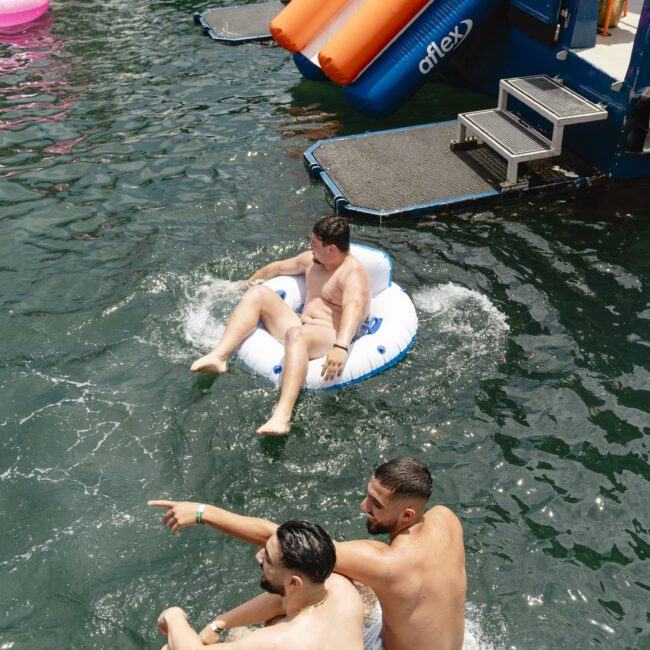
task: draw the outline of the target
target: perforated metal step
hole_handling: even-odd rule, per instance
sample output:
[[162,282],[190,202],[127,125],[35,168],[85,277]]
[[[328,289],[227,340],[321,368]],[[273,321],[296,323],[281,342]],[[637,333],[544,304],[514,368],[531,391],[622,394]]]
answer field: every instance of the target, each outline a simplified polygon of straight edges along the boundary
[[[458,139],[452,142],[452,149],[469,143],[467,134],[483,141],[506,159],[508,166],[507,179],[502,185],[503,191],[525,186],[526,181],[518,181],[517,168],[519,163],[558,155],[561,151],[564,127],[568,125],[606,119],[608,115],[606,110],[567,88],[554,79],[544,75],[504,79],[500,81],[498,109],[460,114]],[[516,98],[551,122],[553,129],[552,137],[549,141],[536,129],[508,111],[508,99],[511,95]]]
[[512,114],[498,109],[490,109],[482,111],[459,114],[459,121],[466,126],[468,132],[478,137],[491,147],[507,156],[520,156],[547,157],[560,152],[553,149],[550,141]]
[[539,113],[554,124],[559,126],[600,120],[607,117],[607,111],[547,76],[535,76],[505,79],[501,80],[500,85],[501,94],[499,102],[499,108],[506,110],[504,92],[515,97]]

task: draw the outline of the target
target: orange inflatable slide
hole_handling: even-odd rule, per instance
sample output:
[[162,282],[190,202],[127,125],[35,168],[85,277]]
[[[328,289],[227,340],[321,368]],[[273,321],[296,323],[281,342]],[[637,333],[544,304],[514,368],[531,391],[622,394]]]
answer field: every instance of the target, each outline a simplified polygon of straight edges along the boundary
[[327,76],[338,84],[345,85],[352,83],[434,0],[293,0],[276,17],[271,23],[271,33],[276,41],[287,50],[301,53],[324,72]]

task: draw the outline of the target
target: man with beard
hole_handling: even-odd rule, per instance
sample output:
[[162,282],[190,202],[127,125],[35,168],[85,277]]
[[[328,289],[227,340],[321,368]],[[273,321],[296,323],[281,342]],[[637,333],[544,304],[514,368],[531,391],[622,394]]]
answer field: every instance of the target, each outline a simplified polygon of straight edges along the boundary
[[[388,534],[389,544],[370,540],[335,542],[337,558],[335,571],[372,588],[376,594],[382,611],[382,621],[365,633],[365,649],[408,650],[459,650],[463,645],[466,586],[465,558],[462,527],[456,516],[444,506],[435,506],[425,511],[432,487],[431,474],[421,462],[410,458],[399,458],[388,461],[376,469],[369,483],[361,508],[367,515],[366,525],[371,535]],[[221,531],[262,547],[276,529],[276,524],[266,520],[240,516],[215,507],[186,502],[152,501],[150,505],[168,508],[162,520],[175,534],[182,528],[196,523],[197,509],[205,508],[203,521]]]
[[[212,352],[195,361],[190,368],[192,372],[222,373],[226,371],[229,358],[239,346],[257,327],[260,320],[268,332],[285,345],[285,359],[280,397],[271,418],[257,430],[258,434],[286,434],[290,431],[292,411],[307,374],[309,360],[327,356],[322,368],[322,376],[329,379],[341,374],[347,358],[349,345],[368,316],[371,294],[369,276],[361,264],[350,252],[349,225],[341,217],[324,217],[314,225],[310,243],[311,250],[290,259],[273,262],[253,274],[248,280],[249,288],[235,309],[220,341]],[[260,285],[264,281],[282,275],[298,275],[305,274],[307,294],[301,315],[297,315],[272,289]]]
[[256,556],[263,573],[260,585],[267,592],[216,618],[199,636],[189,624],[185,613],[181,608],[171,607],[162,612],[158,620],[158,629],[169,638],[165,650],[194,650],[206,647],[217,647],[222,632],[229,628],[270,622],[274,623],[227,644],[234,650],[264,650],[269,649],[308,650],[361,650],[363,646],[362,632],[363,614],[361,599],[350,581],[332,572],[336,559],[335,549],[331,539],[321,527],[306,521],[292,520],[278,527]]

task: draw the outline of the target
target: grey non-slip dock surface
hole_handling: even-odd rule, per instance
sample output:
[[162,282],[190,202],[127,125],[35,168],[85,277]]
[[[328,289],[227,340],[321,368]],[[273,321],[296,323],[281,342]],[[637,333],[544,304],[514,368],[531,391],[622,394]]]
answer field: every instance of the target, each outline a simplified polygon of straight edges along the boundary
[[476,173],[458,154],[449,149],[449,141],[456,137],[457,124],[444,124],[376,134],[360,137],[327,141],[314,151],[314,157],[342,192],[349,203],[374,210],[390,210],[410,205],[419,205],[458,196],[495,191],[495,187]]
[[[457,137],[457,123],[453,122],[326,141],[322,142],[311,153],[318,166],[330,177],[349,205],[373,211],[388,211],[409,212],[409,207],[474,198],[478,195],[493,195],[500,190],[500,183],[506,179],[506,161],[484,145],[465,150],[451,151],[449,145],[451,140]],[[530,187],[571,180],[594,170],[583,166],[579,169],[563,157],[520,164],[520,175],[530,176]]]
[[279,2],[267,2],[263,3],[243,5],[207,10],[197,15],[197,23],[201,17],[201,24],[206,28],[212,30],[211,36],[219,40],[261,39],[266,38],[271,38],[269,27],[271,20],[286,6]]

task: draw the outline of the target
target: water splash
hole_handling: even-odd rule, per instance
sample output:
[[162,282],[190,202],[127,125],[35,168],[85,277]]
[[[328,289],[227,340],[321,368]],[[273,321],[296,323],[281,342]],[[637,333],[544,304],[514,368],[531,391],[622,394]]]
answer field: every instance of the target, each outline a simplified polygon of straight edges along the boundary
[[466,606],[465,627],[465,634],[463,646],[463,650],[506,650],[507,644],[504,640],[507,636],[507,625],[500,611],[491,611],[488,614],[487,607],[468,602]]
[[174,362],[187,363],[197,352],[203,354],[213,348],[223,334],[227,322],[243,291],[242,281],[230,281],[207,274],[201,275],[197,273],[188,275],[167,274],[149,277],[143,289],[152,295],[165,294],[172,298],[176,306],[161,320],[155,319],[150,333],[143,342],[156,346],[161,356]]
[[187,293],[182,306],[183,333],[185,340],[199,350],[210,350],[224,333],[225,323],[236,302],[242,293],[242,282],[233,282],[204,275],[199,285],[189,285],[186,289]]
[[440,325],[448,330],[455,328],[460,320],[465,323],[465,329],[484,329],[485,324],[489,327],[507,331],[509,327],[505,317],[486,296],[476,291],[449,282],[447,284],[420,290],[415,292],[414,299],[417,306],[424,311],[431,314],[441,316]]
[[485,295],[450,282],[446,284],[416,291],[413,296],[415,304],[419,311],[432,316],[423,318],[422,327],[435,332],[435,336],[431,337],[431,344],[423,353],[428,357],[432,357],[432,364],[444,364],[440,371],[447,375],[449,380],[466,376],[469,371],[475,377],[480,379],[492,371],[503,357],[506,338],[509,327],[505,316]]

